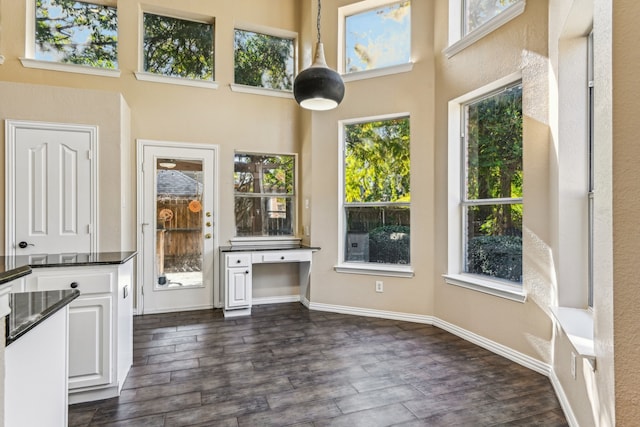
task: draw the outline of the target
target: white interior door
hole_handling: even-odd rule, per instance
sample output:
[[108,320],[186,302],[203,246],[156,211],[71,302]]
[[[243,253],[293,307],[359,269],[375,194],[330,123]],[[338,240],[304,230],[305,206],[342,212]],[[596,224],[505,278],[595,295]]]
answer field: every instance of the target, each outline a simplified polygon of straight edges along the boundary
[[97,242],[95,238],[96,220],[95,157],[97,138],[97,127],[32,122],[12,121],[7,120],[6,125],[7,149],[5,176],[7,181],[6,228],[7,235],[5,253],[18,255],[92,252],[97,249]]
[[215,146],[188,145],[140,141],[138,151],[142,158],[140,170],[142,190],[142,219],[141,223],[142,239],[141,257],[142,261],[142,304],[137,304],[143,313],[154,313],[212,308],[214,304],[214,283],[215,223],[214,219],[215,199]]

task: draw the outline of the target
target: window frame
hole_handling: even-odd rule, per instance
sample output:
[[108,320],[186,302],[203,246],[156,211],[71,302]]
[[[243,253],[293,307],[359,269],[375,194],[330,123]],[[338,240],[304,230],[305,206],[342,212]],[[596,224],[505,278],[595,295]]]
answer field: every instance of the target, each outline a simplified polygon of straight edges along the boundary
[[[207,89],[218,89],[218,84],[215,80],[216,74],[217,37],[216,36],[216,21],[214,17],[180,11],[154,6],[144,5],[144,8],[140,8],[138,19],[138,70],[134,74],[137,80],[156,83],[169,84],[202,88]],[[143,51],[145,29],[144,26],[144,17],[145,13],[176,19],[208,24],[212,26],[213,38],[213,80],[202,80],[163,75],[145,71]]]
[[[338,47],[337,68],[344,82],[354,81],[410,72],[413,68],[414,63],[412,47],[413,33],[409,40],[410,58],[408,63],[349,73],[345,71],[346,63],[346,17],[401,2],[401,0],[365,0],[359,2],[344,6],[338,8]],[[411,5],[412,10],[414,5]]]
[[[234,234],[230,241],[233,245],[261,246],[262,245],[270,246],[277,245],[295,245],[300,243],[301,239],[298,232],[299,210],[299,161],[297,153],[281,152],[282,153],[256,151],[252,150],[234,150],[233,157],[233,174],[235,171],[235,155],[252,155],[269,157],[270,156],[292,156],[294,160],[293,194],[290,196],[292,200],[291,205],[293,210],[292,215],[292,235],[283,235],[265,236],[261,235],[251,236],[237,236],[236,233],[237,228],[235,220],[235,210],[233,215],[234,223]],[[233,194],[234,207],[237,193],[234,188]],[[261,193],[260,197],[270,196],[272,193]],[[232,175],[232,182],[235,181]]]
[[594,255],[595,241],[594,237],[595,219],[595,111],[594,58],[594,48],[593,31],[592,29],[587,38],[587,141],[587,169],[588,173],[587,194],[588,227],[587,234],[588,257],[587,278],[587,308],[593,311],[594,303]]
[[491,95],[504,88],[522,82],[522,72],[516,72],[452,100],[448,103],[449,133],[448,156],[448,242],[447,273],[442,276],[446,283],[500,297],[521,303],[526,301],[527,295],[524,284],[516,284],[507,280],[487,277],[480,275],[465,273],[465,264],[466,248],[464,235],[466,218],[464,214],[466,194],[465,171],[466,148],[464,138],[461,134],[465,122],[464,111],[464,106],[472,102]]
[[465,13],[464,4],[466,0],[451,0],[449,3],[449,45],[443,52],[447,58],[450,58],[494,31],[516,18],[524,12],[526,8],[526,0],[520,0],[468,33],[464,34],[465,22]]
[[[338,179],[338,261],[334,268],[336,272],[340,273],[374,275],[378,276],[401,277],[409,278],[414,276],[414,272],[412,264],[386,264],[367,262],[353,262],[345,261],[346,245],[346,211],[347,203],[345,203],[345,126],[355,124],[377,121],[381,121],[402,118],[407,118],[411,122],[411,114],[407,112],[396,113],[376,116],[361,117],[352,119],[340,120],[338,128],[339,132],[338,153],[339,164]],[[367,206],[388,206],[390,202],[381,202],[379,203],[366,203]],[[391,202],[392,205],[407,205],[411,211],[412,202],[395,203]],[[352,206],[359,206],[364,205],[363,203],[353,203]],[[411,218],[409,222],[414,222]],[[412,253],[411,246],[410,247],[410,253]]]
[[[19,58],[23,67],[28,68],[71,73],[116,78],[120,77],[121,73],[120,68],[112,69],[95,67],[79,64],[72,64],[36,59],[35,56],[35,35],[36,25],[35,21],[36,13],[36,9],[35,0],[27,0],[26,4],[25,49],[24,56]],[[117,0],[92,0],[88,1],[82,0],[76,0],[81,2],[95,4],[110,7],[117,8]]]
[[[293,40],[293,66],[294,64],[293,75],[294,79],[298,72],[298,68],[299,52],[298,48],[299,42],[299,37],[297,32],[265,26],[244,22],[236,22],[234,26],[234,38],[236,30],[252,32],[274,37]],[[245,85],[236,83],[234,77],[234,82],[229,85],[233,92],[284,98],[294,99],[293,88],[289,91]],[[233,52],[235,58],[235,46]]]

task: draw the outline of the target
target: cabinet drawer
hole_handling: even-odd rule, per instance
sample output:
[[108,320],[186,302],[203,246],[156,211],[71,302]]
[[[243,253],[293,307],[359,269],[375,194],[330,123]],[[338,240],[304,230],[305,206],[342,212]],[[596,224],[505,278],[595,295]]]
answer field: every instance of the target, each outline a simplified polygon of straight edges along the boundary
[[84,273],[78,272],[78,274],[72,276],[66,275],[50,275],[46,274],[40,275],[29,280],[28,290],[35,291],[43,291],[67,289],[72,287],[71,283],[77,283],[77,288],[82,295],[97,293],[111,293],[113,289],[113,282],[112,278],[113,274],[108,272]]
[[233,254],[226,256],[227,262],[227,267],[248,267],[251,263],[251,254]]
[[311,260],[311,251],[275,251],[273,252],[261,252],[254,253],[254,263],[267,263],[290,262],[302,262]]

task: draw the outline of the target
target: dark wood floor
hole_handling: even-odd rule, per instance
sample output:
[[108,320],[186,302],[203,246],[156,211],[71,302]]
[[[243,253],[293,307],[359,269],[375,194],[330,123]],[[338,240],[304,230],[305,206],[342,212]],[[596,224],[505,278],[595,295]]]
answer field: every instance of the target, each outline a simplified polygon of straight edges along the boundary
[[566,426],[566,420],[547,378],[435,327],[413,323],[310,311],[298,303],[254,307],[251,317],[225,320],[220,310],[139,316],[134,319],[134,363],[119,398],[69,406],[69,426],[113,425],[118,426],[361,426]]

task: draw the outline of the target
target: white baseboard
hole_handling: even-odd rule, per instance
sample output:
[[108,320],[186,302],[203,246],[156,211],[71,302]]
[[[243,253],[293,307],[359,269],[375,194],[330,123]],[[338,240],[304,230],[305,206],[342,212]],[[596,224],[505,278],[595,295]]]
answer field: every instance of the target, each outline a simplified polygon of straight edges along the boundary
[[252,298],[252,306],[260,305],[275,304],[287,303],[296,302],[300,302],[300,295],[290,295],[288,296],[266,297],[256,298]]
[[379,310],[366,309],[354,307],[315,303],[311,302],[308,306],[309,309],[313,310],[346,314],[370,317],[374,317],[394,320],[398,320],[433,325],[434,318],[431,316],[427,316],[395,312]]
[[[181,307],[178,309],[167,309],[145,310],[145,314],[158,314],[174,312],[190,311],[201,310],[214,309],[213,305],[199,305],[197,306]],[[142,315],[142,313],[138,313],[136,308],[134,315]]]
[[550,368],[550,373],[549,378],[565,415],[568,424],[572,427],[580,427],[568,399],[560,382],[554,370]]

